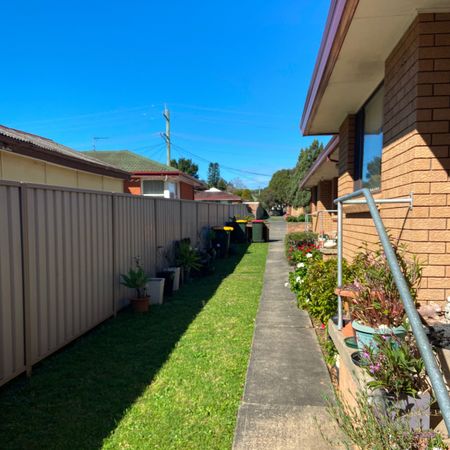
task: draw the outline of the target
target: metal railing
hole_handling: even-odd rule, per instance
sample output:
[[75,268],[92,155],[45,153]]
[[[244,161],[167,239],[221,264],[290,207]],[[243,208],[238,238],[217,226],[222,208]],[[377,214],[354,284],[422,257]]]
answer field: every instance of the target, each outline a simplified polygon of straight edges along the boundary
[[[338,288],[342,288],[343,228],[343,219],[342,208],[343,204],[367,204],[395,282],[401,298],[422,358],[424,363],[449,434],[450,434],[450,398],[441,372],[435,358],[429,341],[414,303],[408,286],[401,270],[391,243],[376,205],[378,203],[409,203],[412,210],[413,194],[406,198],[384,199],[375,199],[369,189],[364,188],[338,198],[334,202],[337,206],[338,214]],[[338,325],[341,330],[343,324],[342,311],[342,300],[339,294],[338,299]],[[353,199],[363,195],[366,199]]]
[[321,231],[323,231],[324,230],[323,225],[323,213],[328,213],[330,214],[339,212],[336,210],[331,210],[325,209],[327,210],[320,210],[313,213],[311,213],[305,214],[305,231],[309,231],[307,229],[307,225],[311,224],[312,226],[312,222],[309,222],[309,218],[317,215],[317,219],[321,218]]

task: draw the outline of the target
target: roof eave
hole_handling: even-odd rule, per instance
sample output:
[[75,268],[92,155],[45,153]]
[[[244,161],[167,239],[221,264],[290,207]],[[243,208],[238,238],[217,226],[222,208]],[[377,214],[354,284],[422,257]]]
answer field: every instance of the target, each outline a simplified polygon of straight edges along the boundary
[[301,189],[306,189],[310,187],[306,185],[311,177],[320,167],[334,152],[339,146],[339,136],[334,136],[328,144],[324,150],[319,156],[311,167],[300,182],[298,187]]
[[95,161],[88,161],[66,155],[49,150],[32,143],[17,140],[8,136],[0,135],[0,144],[4,144],[3,150],[9,151],[16,154],[42,160],[50,163],[67,167],[74,169],[98,174],[115,178],[120,178],[125,180],[129,180],[131,175],[127,172],[113,167],[106,167],[96,163]]
[[357,7],[359,0],[332,0],[322,40],[305,103],[300,123],[300,128],[303,135],[310,135],[311,126],[319,104],[329,80],[341,48]]

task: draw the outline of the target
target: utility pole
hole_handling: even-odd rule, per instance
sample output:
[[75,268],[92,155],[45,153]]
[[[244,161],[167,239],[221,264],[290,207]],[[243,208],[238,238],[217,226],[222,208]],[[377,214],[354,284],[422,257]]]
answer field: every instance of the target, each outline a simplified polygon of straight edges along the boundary
[[170,166],[171,156],[171,150],[170,129],[170,112],[166,105],[165,104],[163,115],[166,121],[166,130],[164,134],[162,134],[162,135],[166,142],[167,152],[167,165]]

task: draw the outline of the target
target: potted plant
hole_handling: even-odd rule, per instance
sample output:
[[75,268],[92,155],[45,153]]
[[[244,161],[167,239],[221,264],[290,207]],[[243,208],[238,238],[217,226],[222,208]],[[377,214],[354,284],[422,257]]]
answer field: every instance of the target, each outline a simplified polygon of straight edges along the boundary
[[[402,325],[405,318],[405,310],[385,255],[381,248],[371,251],[367,249],[358,254],[352,267],[356,277],[352,287],[354,291],[351,306],[352,323],[360,350],[365,346],[375,346],[374,336],[378,335],[403,337],[407,332]],[[422,270],[421,266],[415,257],[410,260],[405,259],[406,248],[393,246],[402,272],[409,287],[412,297],[416,299],[416,289],[420,282]]]
[[428,381],[424,363],[422,359],[416,343],[412,335],[409,332],[403,340],[394,335],[388,336],[375,336],[376,350],[371,346],[365,346],[361,354],[361,367],[371,376],[367,386],[379,395],[376,398],[379,402],[383,412],[388,415],[394,414],[405,417],[411,429],[417,430],[430,428],[430,419],[431,389]]
[[151,278],[147,275],[145,273],[143,269],[138,260],[136,260],[136,269],[130,268],[127,274],[121,274],[121,284],[127,288],[134,289],[136,293],[136,297],[130,299],[131,306],[134,312],[147,312],[149,309],[149,302],[150,298],[147,292],[147,285]]
[[181,241],[178,249],[177,256],[177,264],[179,264],[183,271],[183,278],[187,283],[190,279],[191,270],[201,270],[201,264],[200,257],[196,251],[191,247],[189,243],[185,241]]

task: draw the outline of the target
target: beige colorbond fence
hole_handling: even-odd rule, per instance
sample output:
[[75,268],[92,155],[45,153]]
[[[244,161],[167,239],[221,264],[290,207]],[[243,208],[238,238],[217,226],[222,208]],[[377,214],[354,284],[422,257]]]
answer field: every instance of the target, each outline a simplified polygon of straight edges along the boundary
[[31,366],[115,314],[117,310],[126,305],[130,292],[120,284],[120,273],[126,272],[133,264],[135,257],[139,257],[145,269],[152,275],[168,263],[164,260],[173,247],[173,241],[188,237],[195,246],[202,226],[222,225],[231,215],[248,215],[245,205],[208,204],[189,201],[155,199],[128,195],[5,182],[0,182],[0,386],[24,371],[31,372]]

